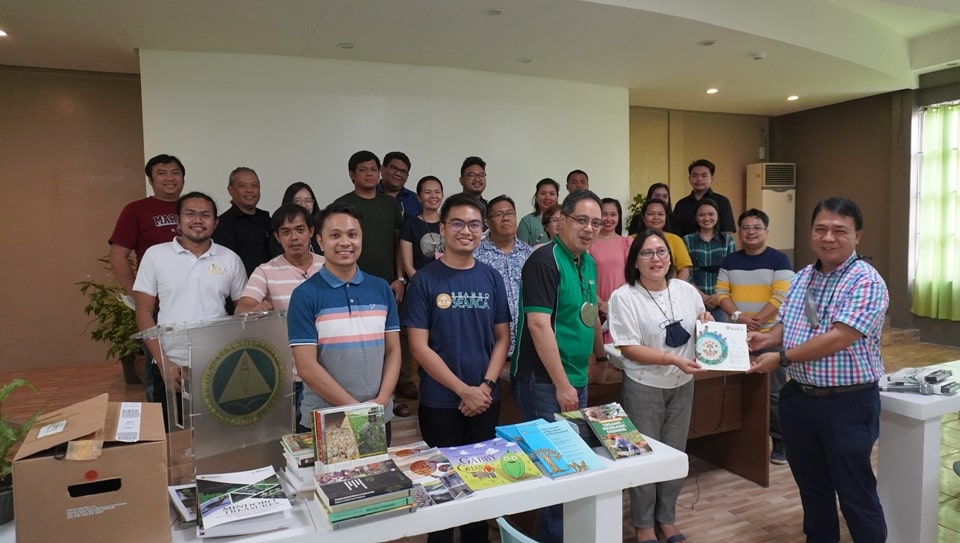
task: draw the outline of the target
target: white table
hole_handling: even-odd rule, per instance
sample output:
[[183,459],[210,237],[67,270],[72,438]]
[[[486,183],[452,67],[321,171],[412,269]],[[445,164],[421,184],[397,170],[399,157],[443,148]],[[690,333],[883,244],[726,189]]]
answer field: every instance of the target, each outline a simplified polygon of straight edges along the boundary
[[[890,543],[932,543],[937,541],[941,434],[941,416],[960,410],[960,395],[944,396],[907,393],[880,392],[881,402],[878,471],[878,493],[886,515]],[[960,360],[937,365],[952,370],[954,380],[960,377]]]
[[[687,455],[655,440],[647,439],[654,452],[644,456],[614,461],[601,454],[607,465],[606,469],[554,480],[547,477],[480,491],[467,498],[421,509],[412,514],[395,517],[334,531],[319,511],[312,515],[308,508],[311,504],[302,499],[294,506],[292,526],[287,529],[244,537],[207,539],[212,543],[232,541],[247,543],[283,542],[288,543],[373,543],[431,532],[467,523],[540,508],[560,503],[564,504],[564,537],[567,542],[622,542],[622,488],[686,477],[689,465]],[[173,542],[180,543],[204,541],[196,537],[195,529],[173,530]],[[14,522],[0,528],[0,543],[15,542]]]

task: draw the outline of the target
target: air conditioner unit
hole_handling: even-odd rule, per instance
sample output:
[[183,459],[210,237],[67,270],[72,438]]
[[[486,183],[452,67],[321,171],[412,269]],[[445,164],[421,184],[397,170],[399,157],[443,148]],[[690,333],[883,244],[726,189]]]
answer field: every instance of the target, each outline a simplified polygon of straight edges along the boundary
[[760,209],[770,217],[770,227],[767,239],[767,245],[786,253],[792,264],[794,260],[795,236],[796,196],[795,181],[796,165],[792,163],[758,163],[747,165],[745,196],[746,207]]
[[794,189],[796,182],[796,163],[767,163],[747,164],[747,179],[748,185],[755,183],[759,180],[759,184],[762,189]]

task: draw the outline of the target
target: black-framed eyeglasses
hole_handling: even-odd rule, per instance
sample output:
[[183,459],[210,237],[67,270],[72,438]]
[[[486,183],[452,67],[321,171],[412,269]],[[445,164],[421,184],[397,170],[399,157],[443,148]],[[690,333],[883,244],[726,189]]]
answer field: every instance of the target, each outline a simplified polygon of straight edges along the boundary
[[405,176],[409,174],[409,170],[405,169],[402,169],[396,166],[391,164],[391,165],[387,167],[389,169],[395,172]]
[[656,250],[650,249],[640,251],[639,255],[642,260],[649,261],[655,257],[661,260],[669,258],[669,251],[666,247],[662,247]]
[[504,210],[506,211],[501,211],[493,213],[488,217],[491,219],[500,220],[506,218],[512,218],[516,217],[516,212],[513,210]]
[[487,175],[485,172],[470,172],[465,174],[464,173],[464,177],[471,179],[479,178],[480,179],[486,179]]

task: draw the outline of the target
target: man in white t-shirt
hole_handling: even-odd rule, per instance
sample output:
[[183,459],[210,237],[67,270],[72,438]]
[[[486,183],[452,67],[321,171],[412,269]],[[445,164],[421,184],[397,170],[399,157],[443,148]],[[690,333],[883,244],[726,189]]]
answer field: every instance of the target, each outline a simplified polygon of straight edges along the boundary
[[[159,299],[158,325],[203,321],[226,316],[225,302],[228,298],[234,301],[239,299],[246,280],[243,263],[234,252],[213,242],[211,238],[217,223],[216,203],[207,195],[199,192],[191,192],[181,197],[176,204],[181,235],[168,242],[155,245],[146,251],[140,264],[133,287],[137,326],[142,331],[154,326],[152,312]],[[162,349],[158,338],[146,340],[147,346],[156,361],[150,369],[154,377],[154,400],[163,404],[165,421],[168,420],[164,376],[180,391],[180,366],[187,362],[187,345],[165,343]]]

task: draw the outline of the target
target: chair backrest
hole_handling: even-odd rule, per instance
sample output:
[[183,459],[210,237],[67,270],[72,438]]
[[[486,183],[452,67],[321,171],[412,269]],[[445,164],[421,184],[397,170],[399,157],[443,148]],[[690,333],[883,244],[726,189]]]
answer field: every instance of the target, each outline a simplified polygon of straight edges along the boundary
[[500,529],[501,541],[503,543],[538,543],[537,541],[527,536],[511,525],[505,518],[500,517],[496,519],[496,521]]

